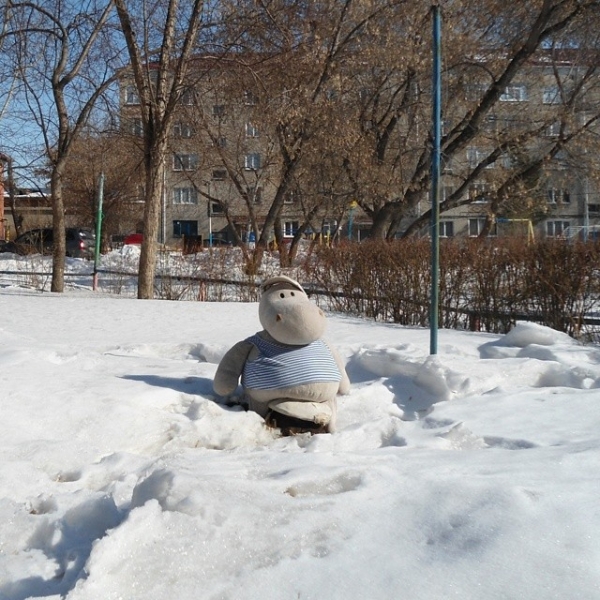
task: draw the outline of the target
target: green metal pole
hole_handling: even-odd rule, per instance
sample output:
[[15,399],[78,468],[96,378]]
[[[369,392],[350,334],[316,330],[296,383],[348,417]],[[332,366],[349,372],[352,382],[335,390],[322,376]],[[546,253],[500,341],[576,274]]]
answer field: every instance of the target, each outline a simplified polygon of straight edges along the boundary
[[98,287],[98,265],[100,256],[102,221],[103,216],[102,211],[103,199],[104,177],[104,173],[100,173],[99,184],[97,208],[96,223],[96,229],[95,252],[94,260],[93,281],[93,291],[96,291]]
[[430,320],[430,354],[437,354],[439,287],[439,210],[440,188],[441,140],[441,21],[439,4],[432,6],[433,26],[433,109],[431,192],[431,238],[432,242],[431,275],[432,284],[431,293]]

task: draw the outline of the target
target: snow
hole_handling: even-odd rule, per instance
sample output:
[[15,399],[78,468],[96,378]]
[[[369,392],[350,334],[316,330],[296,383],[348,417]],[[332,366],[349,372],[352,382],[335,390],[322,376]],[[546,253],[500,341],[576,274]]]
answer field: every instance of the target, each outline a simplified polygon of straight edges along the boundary
[[[327,335],[345,358],[352,385],[350,395],[340,398],[336,434],[282,438],[253,413],[223,403],[212,393],[212,380],[220,357],[236,342],[260,329],[257,304],[143,301],[90,291],[82,282],[64,294],[40,293],[21,284],[0,286],[0,416],[0,599],[40,598],[79,600],[220,600],[343,599],[478,600],[600,598],[600,348],[583,345],[549,328],[521,322],[505,336],[440,330],[437,356],[429,356],[429,331],[329,314]],[[0,269],[15,268],[15,257],[4,257]]]

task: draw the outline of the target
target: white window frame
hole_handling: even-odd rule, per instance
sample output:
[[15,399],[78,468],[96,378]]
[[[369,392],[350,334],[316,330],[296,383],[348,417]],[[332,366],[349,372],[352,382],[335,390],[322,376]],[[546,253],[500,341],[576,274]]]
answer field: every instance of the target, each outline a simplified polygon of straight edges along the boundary
[[192,126],[187,123],[179,121],[173,125],[173,136],[180,138],[187,139],[191,138],[194,134],[194,130]]
[[506,87],[498,99],[502,102],[523,102],[527,100],[527,87],[523,84],[519,84],[515,85],[510,85]]
[[548,188],[547,193],[547,200],[549,204],[556,204],[560,202],[564,204],[571,204],[570,192],[566,189],[562,188]]
[[137,89],[134,85],[127,85],[125,89],[124,99],[126,105],[139,105],[140,101]]
[[547,137],[558,137],[560,134],[561,127],[561,123],[560,121],[556,121],[552,123],[545,129],[544,134]]
[[260,153],[250,153],[245,155],[244,162],[244,166],[245,170],[250,170],[255,171],[261,168],[261,164],[262,162]]
[[283,238],[293,238],[296,232],[299,228],[299,221],[285,221],[284,224]]
[[258,138],[259,136],[259,132],[258,128],[254,123],[250,122],[246,122],[245,127],[245,136],[248,138]]
[[468,191],[469,197],[474,204],[481,204],[489,202],[489,196],[492,191],[491,185],[487,183],[483,182],[475,182],[469,186]]
[[[481,233],[485,225],[486,219],[485,217],[477,217],[473,218],[469,218],[468,223],[468,230],[469,237],[478,237]],[[498,224],[494,223],[491,228],[489,235],[495,237],[497,234],[497,225]],[[472,225],[475,225],[477,232],[473,234],[473,229]]]
[[173,171],[191,171],[197,169],[199,163],[199,159],[198,154],[173,154]]
[[[473,169],[477,167],[481,162],[488,158],[488,153],[480,148],[474,147],[468,147],[466,153],[467,151],[467,159],[469,168]],[[494,163],[490,163],[485,166],[486,169],[490,169],[494,167]]]
[[449,238],[454,237],[454,221],[450,220],[439,220],[439,236],[442,238]]
[[547,237],[560,238],[564,236],[564,231],[570,227],[570,221],[558,220],[547,220],[546,223],[546,233]]
[[547,105],[551,105],[562,104],[562,99],[560,89],[558,85],[554,85],[550,86],[546,86],[543,90],[542,95],[542,100],[543,104]]
[[173,195],[173,205],[198,205],[198,194],[197,190],[193,187],[176,187],[172,189]]

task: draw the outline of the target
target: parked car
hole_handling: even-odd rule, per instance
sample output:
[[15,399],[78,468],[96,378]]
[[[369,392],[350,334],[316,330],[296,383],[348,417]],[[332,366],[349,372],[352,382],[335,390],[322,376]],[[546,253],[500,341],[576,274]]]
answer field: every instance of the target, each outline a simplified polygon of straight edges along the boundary
[[[53,240],[54,234],[52,228],[41,228],[31,230],[23,233],[11,241],[3,243],[0,247],[0,252],[8,252],[21,255],[40,254],[52,254],[53,250]],[[66,228],[66,255],[70,257],[91,259],[94,255],[95,249],[95,235],[93,231],[89,229],[79,228]]]
[[138,232],[134,233],[132,233],[128,235],[124,238],[123,243],[125,245],[141,245],[143,242],[143,234]]

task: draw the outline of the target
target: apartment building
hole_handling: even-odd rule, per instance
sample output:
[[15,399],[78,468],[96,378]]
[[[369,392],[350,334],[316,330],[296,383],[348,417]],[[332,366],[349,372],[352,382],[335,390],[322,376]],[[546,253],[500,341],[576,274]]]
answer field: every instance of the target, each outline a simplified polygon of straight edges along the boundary
[[[590,77],[589,65],[582,65],[571,57],[552,57],[528,64],[504,90],[483,119],[468,146],[444,159],[440,201],[451,201],[450,207],[441,211],[440,230],[441,237],[479,236],[486,226],[489,235],[523,234],[537,237],[595,237],[600,228],[600,190],[595,169],[597,149],[593,142],[599,127],[590,125],[587,133],[572,135],[594,120],[600,109],[600,94],[597,77]],[[203,63],[200,74],[182,94],[170,136],[163,190],[160,241],[170,246],[181,245],[185,239],[211,245],[255,240],[281,184],[282,157],[277,152],[275,123],[269,120],[274,98],[261,96],[251,78],[246,81],[241,71],[231,67],[207,69]],[[355,202],[348,201],[346,207],[320,199],[305,234],[335,234],[357,240],[367,236],[370,222]],[[481,99],[489,85],[483,78],[471,77],[455,89],[444,104],[443,135],[450,134],[465,114],[466,106]],[[291,238],[306,219],[305,188],[291,184],[287,187],[281,213],[282,236]],[[121,90],[121,114],[124,127],[134,135],[140,135],[139,103],[134,86],[124,79]],[[416,207],[404,216],[399,235],[431,206],[426,192]],[[510,175],[521,168],[527,185],[507,187]],[[500,202],[497,194],[507,188]]]
[[[192,240],[205,246],[214,246],[255,241],[278,188],[278,171],[280,167],[274,154],[272,131],[268,136],[263,128],[264,120],[253,91],[240,85],[235,72],[222,68],[216,73],[204,73],[201,83],[192,85],[182,94],[170,134],[168,154],[165,158],[165,173],[161,222],[161,241],[170,246],[182,246],[185,240]],[[124,127],[134,135],[141,135],[141,121],[137,115],[139,102],[134,86],[126,81],[121,90],[121,113]],[[301,209],[296,190],[292,188],[284,196],[281,225],[284,237],[292,237],[302,221]]]
[[[574,53],[563,52],[562,57],[548,56],[527,65],[509,86],[504,89],[493,109],[486,115],[478,134],[460,156],[455,156],[445,165],[441,190],[442,202],[452,196],[466,178],[477,170],[478,175],[461,194],[471,202],[441,213],[440,232],[443,237],[480,235],[491,211],[495,218],[488,235],[506,235],[518,233],[534,237],[596,239],[600,232],[600,188],[598,184],[598,126],[595,122],[600,106],[600,93],[598,77],[589,66],[576,62]],[[532,183],[494,207],[494,194],[517,169],[534,164],[539,160],[542,164],[538,170],[532,170]],[[464,89],[464,101],[481,98],[486,88],[485,82],[473,82]],[[446,116],[445,129],[451,128],[452,113]]]

